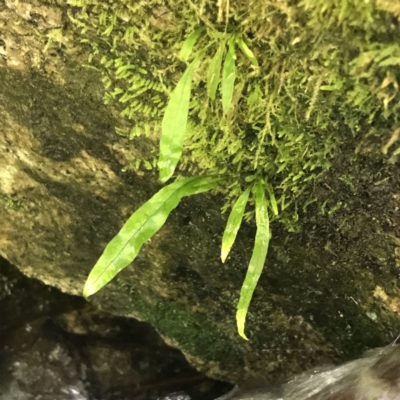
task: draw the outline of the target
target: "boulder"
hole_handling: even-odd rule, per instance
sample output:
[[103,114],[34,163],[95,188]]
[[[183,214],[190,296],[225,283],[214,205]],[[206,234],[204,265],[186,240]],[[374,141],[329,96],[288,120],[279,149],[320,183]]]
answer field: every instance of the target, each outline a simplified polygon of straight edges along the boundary
[[[365,145],[354,161],[355,139],[350,138],[333,161],[331,171],[314,188],[322,199],[332,198],[343,205],[336,212],[322,214],[318,205],[299,212],[299,230],[290,233],[277,222],[273,224],[273,236],[266,264],[249,309],[246,328],[249,341],[243,340],[236,331],[235,312],[240,290],[251,254],[255,229],[251,222],[243,226],[229,260],[223,265],[219,258],[221,239],[227,217],[220,212],[223,202],[219,195],[205,194],[185,199],[170,216],[166,224],[142,249],[137,259],[101,291],[88,299],[95,307],[117,316],[131,317],[151,323],[169,344],[180,349],[194,366],[212,377],[234,382],[262,376],[275,382],[318,365],[356,357],[365,349],[390,343],[400,330],[398,271],[400,263],[399,180],[397,160],[389,162],[373,145]],[[161,188],[154,173],[145,169],[122,171],[130,161],[145,152],[150,143],[146,137],[131,141],[115,134],[114,126],[124,123],[116,108],[104,105],[100,72],[87,63],[88,49],[80,43],[76,31],[68,28],[68,5],[34,1],[23,3],[7,1],[0,4],[0,221],[0,254],[25,274],[69,294],[80,295],[87,276],[110,239],[115,236],[127,218]],[[49,45],[49,34],[63,25],[63,36],[55,45]],[[343,178],[350,173],[358,191],[353,192]]]

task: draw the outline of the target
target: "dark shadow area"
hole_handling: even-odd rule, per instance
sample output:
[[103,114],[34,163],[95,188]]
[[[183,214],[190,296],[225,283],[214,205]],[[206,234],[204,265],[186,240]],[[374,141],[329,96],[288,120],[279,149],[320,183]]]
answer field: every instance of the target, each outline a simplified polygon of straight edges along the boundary
[[39,398],[46,400],[211,400],[229,390],[231,385],[209,379],[189,365],[180,351],[167,346],[155,330],[148,324],[127,318],[115,317],[95,309],[82,298],[64,294],[35,280],[24,276],[4,259],[0,259],[0,400],[10,400]]

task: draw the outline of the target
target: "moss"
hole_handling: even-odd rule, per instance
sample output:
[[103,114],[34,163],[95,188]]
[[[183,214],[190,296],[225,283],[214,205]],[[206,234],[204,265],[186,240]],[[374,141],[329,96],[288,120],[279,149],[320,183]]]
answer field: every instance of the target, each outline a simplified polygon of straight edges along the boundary
[[5,208],[17,210],[22,207],[22,201],[19,199],[14,195],[9,195],[5,193],[0,193],[0,207]]
[[[245,178],[250,175],[263,176],[274,188],[281,211],[280,217],[290,230],[295,228],[298,209],[319,200],[321,209],[333,212],[341,205],[324,203],[312,194],[314,183],[328,171],[342,144],[348,142],[363,128],[363,137],[377,137],[376,146],[382,146],[398,123],[397,107],[400,103],[397,68],[400,58],[398,8],[383,0],[375,2],[360,2],[356,0],[285,1],[275,4],[257,0],[231,3],[226,35],[235,33],[245,38],[256,55],[260,68],[253,67],[245,56],[238,54],[236,87],[231,112],[224,118],[220,99],[213,102],[208,99],[204,84],[209,60],[214,55],[226,26],[220,23],[214,2],[204,0],[200,5],[180,0],[174,0],[167,3],[155,0],[145,5],[125,0],[114,2],[99,2],[92,0],[69,0],[76,7],[70,16],[81,31],[82,39],[92,47],[91,60],[100,67],[106,89],[105,102],[119,103],[121,114],[126,118],[127,124],[116,129],[118,133],[133,136],[147,134],[155,144],[169,93],[186,67],[178,58],[179,48],[184,38],[199,25],[205,25],[206,31],[195,47],[198,51],[208,48],[196,76],[197,87],[193,90],[190,115],[191,119],[185,144],[186,148],[180,166],[180,173],[219,174],[227,178],[220,188],[226,199],[224,209],[228,208],[246,185]],[[154,166],[157,149],[156,144],[145,158],[148,169]]]
[[[143,293],[139,293],[138,289],[132,286],[122,279],[116,278],[119,288],[117,297],[121,298],[121,290],[127,293],[131,300],[128,305],[125,301],[124,307],[129,314],[139,315],[141,319],[151,323],[162,335],[166,335],[171,342],[178,343],[183,350],[192,357],[198,357],[204,361],[209,362],[219,362],[223,368],[228,369],[232,365],[240,366],[244,364],[243,355],[239,353],[237,348],[230,337],[222,332],[217,326],[213,326],[208,317],[201,311],[193,313],[190,304],[184,304],[175,302],[171,302],[161,299],[154,301],[146,301]],[[115,304],[119,301],[116,297],[115,301],[104,303],[101,304]]]

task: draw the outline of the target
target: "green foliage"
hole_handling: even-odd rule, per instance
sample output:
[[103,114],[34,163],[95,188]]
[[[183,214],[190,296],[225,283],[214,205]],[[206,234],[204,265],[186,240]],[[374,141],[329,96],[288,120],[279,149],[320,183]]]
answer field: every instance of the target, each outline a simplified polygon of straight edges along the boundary
[[[164,113],[160,143],[160,153],[158,165],[160,172],[160,181],[164,182],[171,178],[181,157],[186,129],[190,103],[190,98],[193,76],[196,67],[203,56],[203,52],[198,52],[196,58],[185,71],[178,83],[176,87],[171,94],[170,99]],[[225,114],[228,111],[232,98],[234,88],[235,72],[235,62],[236,56],[234,52],[234,41],[236,41],[244,54],[253,64],[259,66],[252,52],[245,43],[242,38],[233,35],[228,39],[224,34],[222,40],[219,40],[219,44],[216,52],[208,64],[207,77],[207,93],[209,98],[213,101],[215,100],[217,89],[221,79],[221,71],[222,61],[225,53],[227,41],[229,40],[229,50],[226,54],[222,79],[222,103]],[[180,56],[183,60],[188,60],[192,52],[194,46],[197,40],[205,28],[202,27],[197,29],[187,37],[182,46]],[[130,65],[125,68],[130,68]]]
[[225,116],[228,112],[231,104],[234,91],[234,87],[236,74],[235,69],[235,61],[236,57],[234,49],[234,41],[231,39],[229,42],[229,50],[225,57],[223,69],[222,82],[221,93],[222,91],[222,105]]
[[197,29],[190,34],[185,41],[182,46],[180,53],[180,57],[182,61],[188,61],[191,54],[194,46],[196,42],[200,35],[204,32],[205,28],[204,26]]
[[[124,0],[103,3],[96,0],[67,0],[73,7],[70,16],[82,36],[82,41],[92,48],[91,61],[102,70],[105,89],[105,102],[117,107],[125,119],[116,132],[131,137],[147,135],[154,149],[131,163],[136,167],[141,163],[153,168],[158,139],[161,133],[159,163],[161,179],[190,174],[224,177],[218,184],[218,190],[225,198],[224,210],[238,206],[238,200],[253,182],[259,183],[262,176],[270,218],[284,223],[289,231],[295,230],[299,210],[306,211],[309,204],[316,203],[321,212],[334,213],[338,206],[329,200],[319,199],[314,192],[315,185],[324,177],[343,144],[357,136],[361,142],[367,138],[390,154],[386,143],[399,126],[400,6],[395,1],[323,0],[310,0],[267,2],[260,0],[239,0],[231,4],[227,22],[222,27],[213,1],[205,0],[199,3],[182,0],[171,0],[167,5],[160,0],[152,0],[147,4]],[[259,267],[263,256],[260,243],[268,237],[260,233],[265,227],[257,230],[258,236],[250,265]],[[243,218],[250,220],[260,214],[260,201],[250,196]],[[244,324],[245,312],[252,297],[246,294],[247,304],[242,301],[239,316]],[[224,240],[224,255],[229,250],[236,234]],[[229,227],[240,228],[240,219]]]
[[278,210],[278,206],[276,200],[274,192],[271,186],[268,183],[265,185],[270,197],[270,206],[274,215],[277,216],[279,212]]
[[216,93],[218,85],[220,78],[221,66],[224,52],[225,48],[225,42],[221,41],[217,50],[213,58],[211,59],[207,73],[207,90],[208,96],[211,100],[215,100]]
[[160,181],[164,182],[171,178],[173,174],[181,156],[183,148],[184,136],[186,129],[189,107],[192,82],[194,71],[199,59],[195,59],[186,70],[172,93],[167,107],[165,111],[162,123],[162,132],[160,142],[160,154],[158,164],[160,172]]
[[136,258],[142,245],[153,236],[164,224],[171,211],[177,207],[182,197],[200,193],[210,190],[216,186],[219,180],[214,178],[206,177],[192,177],[176,181],[163,188],[141,207],[129,218],[120,231],[108,244],[99,260],[93,268],[88,278],[83,291],[85,297],[89,296],[95,293],[112,280],[120,271],[126,267]]
[[254,246],[252,255],[245,279],[241,289],[239,302],[238,302],[236,318],[237,322],[238,332],[244,339],[248,340],[244,332],[245,322],[246,315],[255,289],[265,263],[268,250],[269,242],[271,238],[269,217],[267,201],[266,201],[263,182],[259,181],[255,190],[255,209],[257,230],[256,233]]
[[245,209],[250,193],[251,187],[248,187],[239,197],[233,206],[224,232],[222,240],[221,257],[222,262],[224,263],[230,251],[235,240],[242,221]]
[[240,48],[243,53],[249,60],[253,65],[257,67],[259,66],[258,62],[253,53],[249,48],[241,36],[237,40],[237,42]]

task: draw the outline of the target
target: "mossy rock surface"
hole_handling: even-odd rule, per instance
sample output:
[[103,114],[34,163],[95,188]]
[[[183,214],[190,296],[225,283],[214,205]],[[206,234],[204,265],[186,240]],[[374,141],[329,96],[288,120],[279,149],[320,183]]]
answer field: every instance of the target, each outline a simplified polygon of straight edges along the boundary
[[[387,76],[397,77],[396,65],[387,65],[383,76],[372,68],[365,82],[371,93],[359,107],[344,100],[360,75],[349,76],[343,87],[321,93],[312,101],[317,81],[304,81],[309,90],[299,84],[303,81],[294,75],[292,83],[305,97],[298,94],[279,111],[289,119],[274,119],[275,127],[284,126],[288,136],[311,130],[308,147],[322,152],[315,160],[321,163],[314,178],[301,184],[298,191],[280,186],[287,176],[275,176],[279,151],[268,139],[260,152],[260,172],[270,177],[280,198],[293,191],[295,200],[280,219],[271,223],[273,235],[266,266],[254,296],[247,319],[248,343],[238,336],[235,323],[236,304],[251,253],[255,229],[251,219],[242,228],[229,260],[224,265],[219,262],[220,242],[227,218],[219,212],[243,188],[245,176],[254,170],[232,168],[229,184],[219,192],[185,199],[173,213],[165,226],[142,250],[138,258],[110,284],[90,299],[97,307],[117,315],[131,316],[151,322],[171,344],[180,348],[194,365],[213,376],[237,382],[253,376],[267,376],[270,380],[282,379],[316,365],[355,357],[365,349],[390,343],[399,330],[399,299],[398,278],[400,238],[398,210],[400,181],[396,156],[380,152],[396,127],[396,84],[382,85]],[[61,4],[8,2],[0,10],[5,57],[0,58],[0,117],[2,124],[0,170],[0,252],[25,273],[72,294],[80,294],[87,275],[106,245],[128,217],[160,188],[156,174],[146,169],[145,163],[122,173],[130,161],[142,158],[151,163],[158,134],[157,128],[131,141],[117,136],[113,130],[151,124],[144,112],[139,122],[121,117],[118,103],[103,104],[104,91],[101,64],[88,64],[87,59],[93,53],[90,44],[102,41],[94,32],[90,43],[79,43],[84,36],[68,19],[68,12],[76,18],[81,8]],[[311,67],[341,71],[347,59],[342,57],[345,42],[380,43],[382,48],[392,45],[395,58],[394,38],[399,29],[395,7],[382,1],[371,3],[380,10],[369,22],[368,11],[348,9],[340,22],[338,2],[328,3],[327,11],[305,9],[305,2],[270,15],[282,24],[276,26],[276,47],[282,50],[290,32],[283,29],[293,19],[293,28],[303,35],[315,33],[309,25],[314,20],[320,43],[337,42],[335,47],[325,48],[333,63],[328,65],[305,51],[311,44],[302,35],[299,40],[311,76],[319,76]],[[191,7],[163,10],[159,4],[150,13],[138,14],[143,21],[150,15],[150,28],[163,33],[146,52],[146,37],[138,36],[141,47],[131,46],[141,54],[140,69],[150,60],[157,68],[166,68],[165,88],[172,88],[186,67],[175,57],[180,41],[200,22]],[[243,108],[256,84],[263,81],[265,38],[253,23],[260,1],[249,4],[253,16],[240,28],[263,66],[252,76],[244,76]],[[215,143],[202,136],[206,146],[195,149],[189,139],[181,171],[214,172],[223,168],[222,161],[198,163],[204,151],[211,157]],[[210,116],[203,128],[194,106],[190,139],[199,134],[229,133],[225,126],[215,125],[221,105],[208,105],[206,116]],[[239,133],[236,140],[255,153],[264,126],[250,119],[248,128],[234,119]],[[205,102],[200,69],[195,94],[198,103]],[[212,19],[215,4],[207,4],[205,17]],[[239,15],[244,3],[232,4],[232,14]],[[290,107],[296,107],[297,125],[291,123]],[[237,68],[252,70],[243,56]],[[303,154],[308,144],[302,142],[293,154]],[[263,108],[268,98],[263,90],[259,102]],[[238,110],[237,118],[247,119],[245,109]],[[348,54],[352,61],[362,56],[360,52]],[[295,168],[302,168],[300,157],[292,163]],[[43,51],[52,31],[53,42]],[[386,91],[393,89],[393,97],[389,102]],[[56,36],[53,29],[62,29],[62,37]],[[96,17],[94,5],[86,11]],[[323,31],[326,14],[331,18]],[[373,91],[374,82],[383,92]],[[160,94],[160,105],[168,98]],[[176,43],[175,53],[167,46]],[[107,44],[102,51],[112,54]],[[322,123],[314,112],[326,119]],[[157,54],[164,42],[163,54]]]

